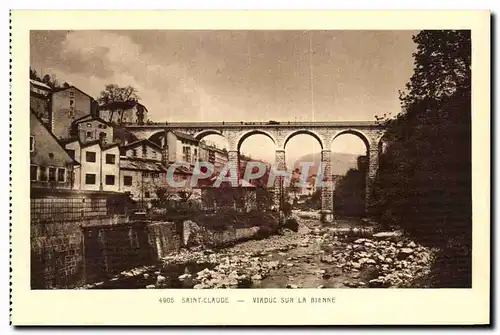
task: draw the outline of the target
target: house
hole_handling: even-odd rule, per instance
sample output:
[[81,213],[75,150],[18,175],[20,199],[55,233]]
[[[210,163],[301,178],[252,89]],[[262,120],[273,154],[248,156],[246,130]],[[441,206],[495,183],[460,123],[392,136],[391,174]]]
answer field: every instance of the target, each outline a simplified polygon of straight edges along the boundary
[[52,90],[49,86],[42,82],[36,80],[30,79],[30,107],[46,127],[50,127],[50,98]]
[[30,178],[32,187],[58,188],[69,189],[73,187],[73,170],[78,164],[65,150],[61,144],[45,126],[34,110],[31,110],[30,115]]
[[53,92],[51,98],[51,103],[50,114],[51,118],[50,123],[50,129],[57,139],[67,139],[71,137],[72,123],[76,120],[90,114],[95,115],[97,106],[95,100],[89,95],[74,86],[69,86],[69,87],[58,89]]
[[114,143],[108,144],[103,142],[99,139],[91,141],[83,142],[78,138],[65,141],[65,146],[67,153],[80,163],[79,169],[75,169],[74,178],[74,189],[89,190],[112,191],[116,192],[120,191],[120,167],[119,160],[120,152],[118,143]]
[[147,116],[148,112],[146,107],[135,100],[129,101],[122,101],[114,102],[110,103],[100,106],[98,114],[100,118],[110,123],[119,125],[124,124],[144,124],[148,120]]
[[73,121],[72,125],[72,129],[71,133],[72,137],[77,137],[81,143],[91,142],[97,140],[101,140],[105,144],[114,142],[114,129],[110,124],[103,120],[98,117],[89,114]]
[[215,172],[220,172],[228,162],[228,155],[226,150],[218,148],[214,145],[209,145],[204,141],[200,141],[199,148],[199,160],[201,161],[210,162],[214,167]]
[[169,131],[166,136],[168,151],[168,163],[179,162],[185,162],[194,165],[198,161],[199,153],[198,153],[200,141],[191,135],[176,131]]
[[120,147],[120,169],[121,171],[120,186],[121,191],[129,192],[134,200],[147,201],[156,198],[156,188],[162,186],[164,182],[166,168],[161,162],[161,148],[156,144],[148,140],[139,140]]

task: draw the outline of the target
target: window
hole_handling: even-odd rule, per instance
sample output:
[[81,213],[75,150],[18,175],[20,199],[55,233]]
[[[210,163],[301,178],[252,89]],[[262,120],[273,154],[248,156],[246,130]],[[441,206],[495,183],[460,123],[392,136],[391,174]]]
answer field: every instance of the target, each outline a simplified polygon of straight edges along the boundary
[[150,198],[150,192],[146,191],[144,194],[145,199],[146,198]]
[[57,171],[57,180],[60,182],[65,182],[66,180],[66,169],[64,168],[58,168]]
[[87,123],[87,127],[89,128],[93,126],[92,125],[91,123]]
[[74,105],[74,100],[72,99],[69,100],[70,106],[71,107],[75,106]]
[[38,180],[38,166],[34,165],[31,165],[30,168],[30,179],[31,181],[35,181]]
[[157,172],[153,172],[152,174],[152,178],[159,178],[159,173]]
[[74,98],[75,94],[74,93],[76,92],[72,91],[69,91],[69,96],[70,98]]
[[144,145],[142,148],[142,156],[143,158],[147,156],[147,149]]
[[186,162],[191,162],[191,147],[187,146],[184,146],[183,149],[183,160]]
[[131,186],[132,184],[132,176],[124,176],[124,185],[127,186]]
[[47,181],[47,170],[46,170],[47,168],[43,166],[41,166],[40,169],[40,180],[43,181]]
[[116,158],[114,154],[106,154],[106,164],[115,164],[115,160]]
[[136,149],[133,149],[132,152],[132,156],[135,157],[137,156],[137,152]]
[[150,174],[149,172],[143,172],[143,177],[145,178],[149,178]]
[[93,152],[88,151],[87,153],[86,151],[86,161],[89,162],[96,162],[96,154],[97,153]]
[[99,137],[99,138],[102,143],[106,143],[107,141],[107,134],[104,132],[100,132]]
[[101,130],[102,126],[101,123],[100,125],[99,123],[98,128],[100,128]]
[[34,149],[35,145],[35,141],[34,136],[30,136],[30,152],[32,152],[36,149]]
[[86,174],[85,177],[85,184],[95,184],[96,182],[96,174]]
[[114,185],[115,183],[115,176],[113,175],[106,175],[105,178],[105,184],[108,185]]
[[157,152],[155,151],[153,151],[152,155],[153,159],[156,159],[157,157]]
[[92,138],[92,132],[88,131],[86,133],[86,138],[88,139]]
[[68,155],[73,159],[75,159],[75,150],[71,149],[67,149]]
[[49,167],[49,173],[48,180],[51,181],[56,181],[56,173],[57,169],[54,167]]
[[74,117],[74,107],[72,106],[70,106],[69,112],[69,116],[72,117]]

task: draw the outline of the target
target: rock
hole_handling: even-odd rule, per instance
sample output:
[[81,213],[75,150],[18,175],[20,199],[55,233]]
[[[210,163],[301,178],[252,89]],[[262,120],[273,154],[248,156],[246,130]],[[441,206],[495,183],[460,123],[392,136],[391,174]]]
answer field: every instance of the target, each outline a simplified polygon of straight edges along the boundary
[[156,275],[160,275],[160,271],[155,271],[154,274]]
[[412,240],[408,245],[407,243],[407,247],[410,248],[416,248],[417,246]]
[[195,285],[194,285],[193,289],[203,289],[208,287],[204,284],[197,284]]
[[299,286],[294,284],[288,284],[287,283],[286,288],[296,289],[300,287]]
[[156,287],[156,286],[152,284],[153,285],[148,285],[147,284],[146,289],[155,289]]
[[367,241],[367,239],[361,238],[354,241],[355,244],[360,244],[366,241]]
[[317,285],[317,289],[322,289],[326,286],[322,285],[319,285],[318,287]]
[[359,284],[357,285],[361,286],[365,286],[366,284],[366,283],[361,281],[357,283]]
[[150,276],[148,273],[144,273],[143,275],[144,279],[148,279]]
[[374,288],[381,288],[390,286],[388,284],[383,281],[385,280],[379,279],[373,279],[369,281],[369,287]]
[[255,275],[254,275],[250,278],[255,281],[259,281],[262,280],[262,275],[257,274]]
[[180,280],[184,280],[191,277],[191,275],[187,273],[181,275],[177,278]]
[[287,263],[288,268],[289,267],[293,267],[295,265],[292,263]]
[[392,231],[388,232],[380,232],[372,235],[374,238],[381,239],[393,237],[398,237],[402,235],[402,232],[400,231]]
[[358,283],[349,281],[344,281],[343,284],[348,287],[357,287],[358,285]]
[[354,272],[356,273],[352,273],[351,277],[355,279],[359,278],[360,275],[359,272]]
[[157,283],[160,284],[165,283],[166,279],[167,278],[161,275],[158,275],[157,278]]
[[353,262],[352,264],[353,268],[358,269],[362,268],[361,267],[361,264],[356,262]]
[[393,263],[393,260],[389,257],[385,258],[384,261],[385,263],[389,263],[389,264]]
[[398,255],[398,259],[404,259],[408,257],[409,255],[413,253],[413,249],[409,248],[402,248],[401,250],[400,248]]

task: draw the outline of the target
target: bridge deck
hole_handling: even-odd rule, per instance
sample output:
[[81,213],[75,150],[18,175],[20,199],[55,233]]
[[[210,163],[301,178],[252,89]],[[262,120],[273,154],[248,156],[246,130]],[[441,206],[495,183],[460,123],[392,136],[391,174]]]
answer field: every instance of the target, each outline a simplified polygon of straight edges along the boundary
[[160,123],[158,122],[141,125],[127,125],[126,128],[135,129],[141,129],[148,128],[152,129],[157,128],[253,128],[257,127],[270,128],[276,128],[305,127],[309,128],[326,127],[371,127],[382,126],[375,121],[338,121],[302,122],[286,121],[284,122],[271,123],[269,122],[169,122]]

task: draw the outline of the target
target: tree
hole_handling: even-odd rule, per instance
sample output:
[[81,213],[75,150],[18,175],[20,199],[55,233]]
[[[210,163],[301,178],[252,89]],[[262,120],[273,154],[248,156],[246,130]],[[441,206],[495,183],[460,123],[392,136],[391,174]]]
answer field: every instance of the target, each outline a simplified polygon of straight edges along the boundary
[[134,88],[130,86],[121,87],[115,84],[108,84],[103,91],[101,91],[100,95],[97,99],[100,105],[104,105],[117,102],[124,102],[137,101],[141,98],[137,95],[138,91]]
[[70,87],[70,85],[66,82],[65,82],[61,85],[60,85],[58,80],[57,80],[55,75],[53,73],[52,75],[46,74],[42,77],[38,74],[36,70],[35,70],[30,67],[30,79],[42,82],[44,83],[53,89],[64,88]]
[[[113,120],[113,116],[115,112],[123,111],[124,110],[115,103],[132,102],[138,102],[140,98],[137,93],[138,93],[137,89],[131,86],[122,87],[115,84],[107,84],[104,90],[100,92],[100,96],[96,100],[100,106],[105,106],[110,109],[111,114],[109,121]],[[122,120],[123,114],[122,112],[120,116],[120,121]]]
[[423,31],[413,37],[418,49],[414,56],[414,72],[404,92],[400,92],[402,111],[395,119],[387,121],[385,138],[387,145],[385,153],[380,158],[379,171],[375,184],[374,198],[379,219],[388,224],[398,224],[421,243],[440,248],[446,260],[435,269],[435,286],[453,286],[470,287],[472,234],[471,185],[471,45],[469,31]]

